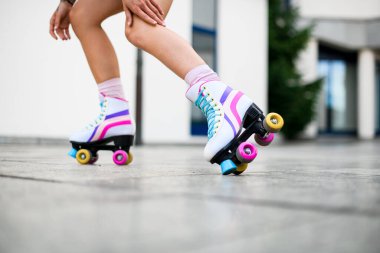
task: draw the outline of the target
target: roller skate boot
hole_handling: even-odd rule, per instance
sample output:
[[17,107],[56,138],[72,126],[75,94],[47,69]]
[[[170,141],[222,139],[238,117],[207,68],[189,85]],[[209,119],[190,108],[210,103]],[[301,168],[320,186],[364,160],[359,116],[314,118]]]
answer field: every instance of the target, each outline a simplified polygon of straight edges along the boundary
[[113,151],[113,160],[116,165],[125,165],[131,163],[133,158],[132,154],[130,152],[130,147],[133,143],[135,131],[135,127],[130,115],[128,102],[122,99],[110,97],[105,97],[100,94],[100,101],[101,111],[98,117],[84,129],[73,134],[70,138],[72,148],[69,155],[76,159],[81,164],[94,164],[98,159],[98,150],[106,150]]
[[253,161],[257,155],[257,148],[247,140],[253,135],[257,143],[264,146],[268,145],[274,140],[274,133],[280,131],[284,123],[283,119],[279,114],[271,113],[265,116],[259,107],[253,103],[253,101],[241,92],[233,89],[219,81],[213,81],[209,82],[200,82],[191,86],[186,93],[186,97],[196,105],[203,112],[207,119],[208,125],[208,141],[204,150],[204,157],[213,164],[215,163],[219,164],[223,175],[227,175],[233,173],[237,175],[243,173],[247,168],[249,163]]

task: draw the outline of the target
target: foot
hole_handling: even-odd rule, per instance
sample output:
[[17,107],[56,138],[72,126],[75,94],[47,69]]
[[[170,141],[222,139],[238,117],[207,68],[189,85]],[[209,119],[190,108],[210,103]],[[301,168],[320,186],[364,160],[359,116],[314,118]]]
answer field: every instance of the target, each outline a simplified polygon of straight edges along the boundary
[[70,142],[75,143],[91,143],[101,141],[108,138],[113,137],[131,135],[132,137],[135,133],[135,127],[130,115],[129,109],[129,105],[127,101],[119,98],[107,97],[100,95],[100,101],[101,111],[98,117],[91,123],[82,130],[79,131],[72,134],[70,138]]
[[208,126],[208,141],[204,150],[204,155],[207,160],[211,161],[213,157],[236,137],[241,131],[243,124],[243,118],[249,107],[252,105],[253,101],[241,92],[233,89],[220,81],[214,81],[210,82],[201,82],[191,86],[186,93],[186,97],[191,101],[199,108],[200,108],[207,118]]

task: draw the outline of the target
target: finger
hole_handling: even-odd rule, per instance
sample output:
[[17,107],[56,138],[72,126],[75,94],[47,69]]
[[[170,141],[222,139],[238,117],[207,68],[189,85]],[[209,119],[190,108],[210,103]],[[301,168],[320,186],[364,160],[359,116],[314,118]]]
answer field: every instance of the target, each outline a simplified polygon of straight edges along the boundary
[[154,6],[148,1],[147,3],[147,7],[152,11],[153,11],[157,18],[160,18],[158,19],[162,22],[160,24],[165,26],[165,22],[163,17],[157,8]]
[[71,38],[69,30],[69,28],[64,28],[66,29],[63,29],[65,37],[67,40],[70,40]]
[[50,23],[50,27],[49,32],[52,37],[56,40],[58,39],[57,35],[55,33],[54,27],[53,23]]
[[57,28],[59,29],[56,29],[56,32],[61,40],[66,40],[63,30],[61,28]]
[[126,17],[126,22],[129,27],[132,26],[133,22],[133,17],[131,12],[128,8],[124,8],[125,13]]
[[163,25],[163,23],[157,15],[150,9],[149,8],[148,6],[144,5],[142,8],[142,9],[145,13],[146,14],[152,19],[156,21],[158,24]]
[[149,0],[151,1],[147,1],[149,2],[158,9],[158,10],[162,16],[164,16],[164,12],[163,11],[159,4],[154,0]]
[[57,30],[60,26],[61,20],[61,16],[60,15],[56,15],[54,25],[54,29]]
[[69,39],[71,39],[70,29],[68,27],[67,29],[67,34]]
[[157,24],[157,21],[156,21],[146,14],[143,10],[139,9],[138,8],[136,15],[138,15],[141,19],[150,24],[155,25]]
[[52,37],[56,40],[58,39],[58,38],[55,33],[54,30],[54,26],[55,14],[53,14],[52,18],[50,20],[50,25],[49,32]]

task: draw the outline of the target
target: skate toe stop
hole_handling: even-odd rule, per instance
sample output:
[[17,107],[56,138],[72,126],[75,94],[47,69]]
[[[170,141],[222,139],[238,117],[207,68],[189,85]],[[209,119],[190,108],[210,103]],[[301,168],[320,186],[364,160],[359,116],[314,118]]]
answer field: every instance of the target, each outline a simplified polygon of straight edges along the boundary
[[235,164],[232,160],[227,160],[223,161],[220,165],[221,167],[221,171],[223,175],[228,175],[236,171],[237,166]]
[[74,158],[76,158],[77,150],[76,151],[73,147],[69,152],[68,155]]

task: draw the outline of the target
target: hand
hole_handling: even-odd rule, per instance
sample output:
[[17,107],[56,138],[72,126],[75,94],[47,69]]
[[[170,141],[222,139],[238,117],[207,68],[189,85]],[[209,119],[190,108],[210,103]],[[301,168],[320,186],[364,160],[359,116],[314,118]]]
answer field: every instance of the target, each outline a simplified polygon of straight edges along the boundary
[[61,40],[67,40],[71,39],[71,37],[69,31],[70,21],[69,14],[72,8],[72,5],[66,1],[61,1],[57,9],[53,14],[50,20],[50,34],[53,38],[57,40],[58,39],[57,34]]
[[156,2],[155,0],[121,0],[123,1],[123,5],[126,16],[126,22],[128,26],[132,26],[133,22],[133,17],[132,13],[138,16],[144,21],[150,24],[154,25],[159,24],[163,26],[165,26],[164,18],[163,16],[164,14],[161,8]]

